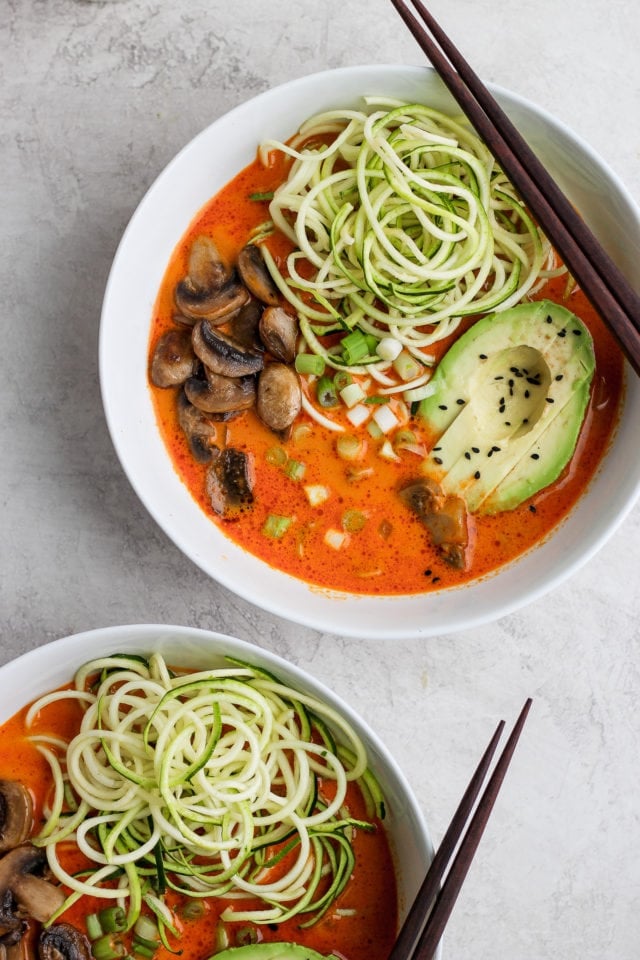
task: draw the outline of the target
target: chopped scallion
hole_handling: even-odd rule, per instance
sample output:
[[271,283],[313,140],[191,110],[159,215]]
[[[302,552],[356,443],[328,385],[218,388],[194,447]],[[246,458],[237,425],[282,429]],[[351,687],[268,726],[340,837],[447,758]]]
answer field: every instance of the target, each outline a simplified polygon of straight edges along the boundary
[[317,354],[299,353],[295,359],[295,368],[298,373],[305,375],[310,375],[323,376],[326,365],[323,357]]
[[330,377],[323,375],[318,379],[316,390],[317,401],[321,407],[328,408],[338,406],[339,400],[334,382]]
[[341,344],[342,353],[345,363],[349,365],[354,365],[360,362],[364,358],[369,355],[369,346],[365,335],[358,329],[356,329],[342,339]]
[[266,519],[261,532],[267,537],[275,539],[280,539],[287,531],[291,523],[292,518],[273,514],[269,514]]

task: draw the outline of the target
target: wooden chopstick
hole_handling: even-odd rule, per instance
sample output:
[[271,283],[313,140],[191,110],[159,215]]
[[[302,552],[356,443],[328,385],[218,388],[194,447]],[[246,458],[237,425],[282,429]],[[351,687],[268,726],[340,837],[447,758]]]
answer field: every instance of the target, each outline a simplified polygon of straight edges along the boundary
[[443,81],[511,181],[564,262],[619,343],[634,370],[640,375],[640,298],[584,221],[578,215],[567,198],[479,78],[420,0],[410,0],[433,36],[430,36],[402,0],[390,0]]
[[[533,701],[528,697],[523,707],[464,835],[463,831],[488,771],[504,726],[504,721],[500,722],[479,763],[437,851],[389,956],[389,960],[430,960],[436,949],[468,871],[489,818]],[[456,846],[459,850],[451,863]]]

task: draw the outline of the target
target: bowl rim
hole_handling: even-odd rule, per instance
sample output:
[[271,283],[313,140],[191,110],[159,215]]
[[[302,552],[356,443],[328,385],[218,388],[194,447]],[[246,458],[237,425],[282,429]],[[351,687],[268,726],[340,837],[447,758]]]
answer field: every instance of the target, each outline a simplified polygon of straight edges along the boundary
[[[7,693],[0,708],[0,723],[4,723],[19,710],[36,698],[70,680],[81,665],[96,657],[121,652],[147,652],[151,649],[171,651],[179,648],[180,652],[172,655],[179,659],[182,653],[184,665],[196,667],[199,656],[217,658],[229,653],[238,659],[267,668],[285,682],[327,703],[343,716],[362,739],[373,766],[402,805],[402,809],[395,811],[392,800],[388,806],[392,819],[396,815],[398,824],[411,826],[411,840],[417,856],[416,867],[424,873],[434,854],[434,847],[428,825],[413,789],[392,753],[376,731],[348,702],[312,673],[280,655],[250,642],[230,635],[202,628],[161,623],[101,626],[53,640],[34,648],[0,665],[0,684]],[[387,830],[397,877],[404,851],[395,845],[394,836]],[[399,923],[411,905],[398,884]],[[94,649],[99,642],[100,652]]]
[[[202,130],[179,151],[154,180],[136,208],[120,240],[107,281],[103,303],[99,342],[99,361],[101,392],[109,433],[125,473],[145,508],[179,549],[214,580],[265,611],[318,630],[371,639],[406,639],[443,635],[493,622],[531,603],[563,583],[589,561],[621,525],[640,495],[640,468],[629,478],[615,517],[588,530],[588,539],[579,551],[572,548],[570,560],[544,570],[524,587],[508,590],[499,602],[448,602],[447,597],[462,597],[470,591],[480,590],[543,549],[546,543],[556,538],[568,517],[543,542],[493,574],[456,588],[425,594],[394,596],[358,595],[320,588],[277,571],[278,582],[289,584],[296,597],[295,610],[282,601],[282,593],[270,581],[267,587],[260,586],[260,576],[240,578],[223,563],[212,569],[214,561],[200,555],[185,535],[170,522],[164,505],[155,503],[148,488],[133,471],[122,446],[109,383],[109,323],[111,306],[120,268],[132,235],[153,205],[157,194],[191,153],[195,153],[219,124],[234,125],[248,110],[257,110],[270,99],[286,97],[289,91],[303,91],[325,83],[364,78],[374,70],[384,84],[399,74],[415,79],[436,76],[431,67],[388,64],[366,64],[316,72],[289,80],[233,107]],[[498,98],[505,98],[510,107],[521,108],[554,132],[554,136],[569,138],[599,173],[617,189],[640,234],[640,209],[621,180],[588,143],[560,120],[520,95],[494,84],[487,84]],[[258,571],[271,580],[272,567],[238,547],[221,532],[225,542],[222,553],[236,557],[237,550],[244,554],[251,573]],[[407,618],[394,615],[400,604],[422,600],[426,609]],[[360,627],[358,615],[347,618],[344,603],[355,603],[367,624]],[[378,618],[369,608],[374,602],[385,615]],[[592,486],[609,455],[609,449],[587,492]],[[386,621],[386,607],[391,608],[392,628]],[[296,590],[308,598],[308,603],[298,602]],[[333,606],[322,605],[321,597]]]

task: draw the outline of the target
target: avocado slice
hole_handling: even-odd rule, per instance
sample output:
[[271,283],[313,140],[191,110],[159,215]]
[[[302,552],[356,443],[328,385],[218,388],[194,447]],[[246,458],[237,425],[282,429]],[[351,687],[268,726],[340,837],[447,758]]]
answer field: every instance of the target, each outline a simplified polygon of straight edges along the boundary
[[[215,954],[210,960],[328,960],[324,956],[309,948],[294,943],[280,942],[262,942],[238,947],[232,947]],[[330,957],[335,960],[331,954]]]
[[463,496],[470,512],[490,514],[512,509],[559,477],[574,451],[589,399],[595,361],[592,337],[583,323],[570,311],[548,300],[523,304],[481,319],[456,341],[441,361],[431,381],[436,391],[421,403],[419,414],[435,440],[426,464],[425,474],[435,480],[446,494]]

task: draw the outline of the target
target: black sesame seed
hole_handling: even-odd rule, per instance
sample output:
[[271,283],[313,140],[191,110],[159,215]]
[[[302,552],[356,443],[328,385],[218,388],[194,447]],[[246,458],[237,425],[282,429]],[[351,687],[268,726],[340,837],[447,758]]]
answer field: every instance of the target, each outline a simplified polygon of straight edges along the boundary
[[522,421],[523,426],[524,425],[528,424],[529,421],[528,418],[524,418]]
[[509,421],[504,421],[504,423],[505,425],[510,427],[511,426],[511,422]]
[[562,328],[564,329],[559,330],[557,335],[562,338],[564,338],[566,335],[566,329]]
[[465,459],[470,460],[471,458],[471,454],[467,451],[465,451],[464,455]]
[[536,509],[535,505],[531,504],[529,506],[529,511],[533,513],[536,513]]
[[532,454],[531,455],[531,459],[538,460],[539,458],[539,454],[535,453],[534,453]]
[[436,464],[441,465],[442,465],[443,461],[442,459],[438,457],[434,457],[433,459]]
[[576,328],[572,330],[572,333],[577,336],[580,336],[582,333],[583,332],[579,329]]
[[487,453],[487,457],[492,457],[494,451],[492,447]]
[[424,575],[429,578],[432,574],[432,570],[430,568],[424,571]]
[[492,447],[492,451],[495,452],[500,452],[501,448],[495,445],[493,446]]
[[464,399],[460,398],[456,400],[457,405],[464,405],[466,401]]
[[525,390],[524,395],[525,398],[529,398],[530,396],[530,392],[529,390]]
[[499,408],[499,412],[500,414],[504,413],[506,408],[504,403],[502,404],[501,404]]
[[549,315],[547,315],[546,319],[546,323],[551,324],[553,321],[551,316]]
[[528,383],[535,386],[540,385],[540,381],[534,378],[528,376],[527,381]]
[[433,451],[440,451],[442,449],[441,446],[434,446],[433,449]]
[[480,452],[480,450],[479,448],[474,446],[474,447],[471,448],[472,452],[476,453],[476,454]]
[[494,378],[494,380],[499,381],[504,379],[504,376],[500,375],[496,375]]
[[487,355],[485,354],[480,354],[478,359],[485,360],[487,359]]
[[555,380],[557,381],[561,381],[563,379],[563,375],[561,374],[559,374],[555,376]]
[[474,474],[474,478],[477,480],[480,479],[481,473],[480,475],[480,471],[476,471]]
[[439,409],[446,411],[448,408],[446,405],[442,404],[443,405],[439,405]]
[[434,576],[432,579],[432,583],[434,584],[440,581],[441,578],[438,576]]
[[554,398],[548,397],[546,397],[546,402],[551,404],[555,402]]

